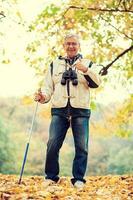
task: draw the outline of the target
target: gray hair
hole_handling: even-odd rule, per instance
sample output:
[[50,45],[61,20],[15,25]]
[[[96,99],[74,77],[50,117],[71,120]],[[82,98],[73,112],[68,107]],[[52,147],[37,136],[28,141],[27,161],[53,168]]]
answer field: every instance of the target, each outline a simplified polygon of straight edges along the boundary
[[65,41],[69,38],[72,38],[73,37],[77,39],[79,43],[79,39],[80,40],[78,35],[74,34],[68,34],[64,37],[64,41]]

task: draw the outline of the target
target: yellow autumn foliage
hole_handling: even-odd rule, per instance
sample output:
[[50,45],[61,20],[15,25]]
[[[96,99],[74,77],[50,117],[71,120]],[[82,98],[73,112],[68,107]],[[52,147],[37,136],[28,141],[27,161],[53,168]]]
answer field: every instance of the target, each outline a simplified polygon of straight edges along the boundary
[[132,190],[133,186],[133,176],[131,175],[113,176],[114,175],[102,176],[94,176],[86,177],[87,183],[86,181],[85,187],[81,189],[77,189],[73,187],[70,181],[70,177],[61,177],[58,183],[51,185],[47,187],[44,187],[44,178],[40,176],[41,177],[37,176],[23,177],[22,181],[20,185],[18,183],[18,178],[20,177],[13,175],[4,175],[0,174],[0,199],[2,200],[6,199],[15,200],[24,200],[28,199],[41,200],[47,199],[45,200],[132,200],[133,198],[133,194]]
[[24,96],[23,97],[21,100],[22,105],[31,105],[34,101],[33,97],[26,95]]

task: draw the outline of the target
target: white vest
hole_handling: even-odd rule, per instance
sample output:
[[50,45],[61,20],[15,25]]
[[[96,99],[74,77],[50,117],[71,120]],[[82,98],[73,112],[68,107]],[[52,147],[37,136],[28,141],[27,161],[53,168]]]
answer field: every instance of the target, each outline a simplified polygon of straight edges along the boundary
[[[98,85],[101,83],[98,73],[100,71],[99,67],[93,64],[91,68],[88,68],[87,72],[85,73],[81,72],[80,70],[76,70],[77,75],[78,79],[78,85],[74,86],[70,80],[69,86],[70,94],[68,97],[67,88],[67,83],[66,85],[62,85],[61,83],[62,75],[65,71],[65,67],[66,65],[65,60],[63,60],[57,59],[53,61],[53,73],[51,76],[51,69],[49,68],[46,74],[45,79],[44,88],[42,91],[46,98],[44,103],[49,102],[47,101],[51,100],[52,108],[59,108],[67,106],[68,98],[70,98],[70,103],[72,107],[77,108],[84,108],[86,109],[90,107],[90,89],[87,81],[83,75],[87,75]],[[87,59],[82,59],[81,61],[87,68],[91,62]],[[74,64],[79,60],[76,60],[75,63],[71,66],[67,63],[67,70],[70,66],[75,69]]]

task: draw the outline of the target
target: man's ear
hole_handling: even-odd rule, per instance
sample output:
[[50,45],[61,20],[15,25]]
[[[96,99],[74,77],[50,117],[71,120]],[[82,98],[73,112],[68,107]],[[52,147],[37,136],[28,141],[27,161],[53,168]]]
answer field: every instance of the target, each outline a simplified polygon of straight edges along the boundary
[[63,42],[63,48],[65,48],[65,44]]
[[79,43],[79,51],[81,51],[81,47]]

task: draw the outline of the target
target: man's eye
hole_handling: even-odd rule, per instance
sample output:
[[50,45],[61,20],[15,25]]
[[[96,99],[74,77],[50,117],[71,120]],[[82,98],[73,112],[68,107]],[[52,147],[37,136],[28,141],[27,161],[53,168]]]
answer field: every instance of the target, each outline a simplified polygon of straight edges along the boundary
[[78,44],[76,43],[66,43],[67,46],[71,46],[69,45],[75,46]]

